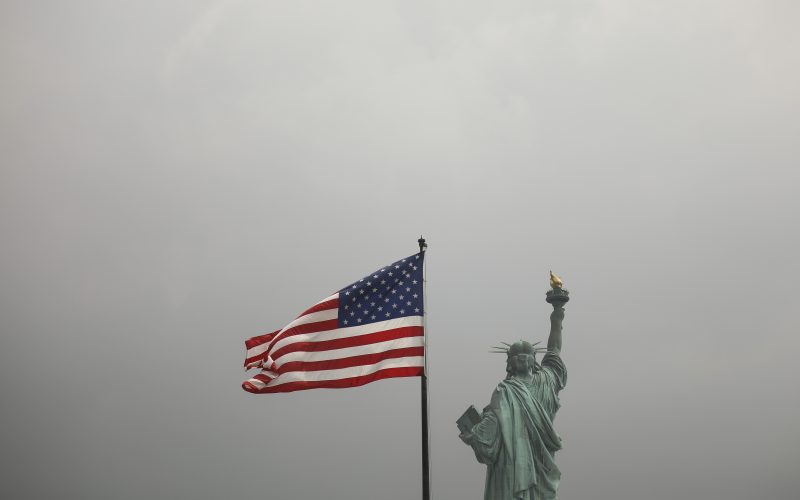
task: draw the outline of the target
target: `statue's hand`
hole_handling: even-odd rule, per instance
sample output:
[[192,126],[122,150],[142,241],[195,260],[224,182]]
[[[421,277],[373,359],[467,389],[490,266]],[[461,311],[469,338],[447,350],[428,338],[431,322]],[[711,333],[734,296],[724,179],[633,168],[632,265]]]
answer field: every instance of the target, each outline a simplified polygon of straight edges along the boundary
[[473,433],[462,433],[464,432],[460,433],[459,437],[465,444],[470,445],[473,437]]

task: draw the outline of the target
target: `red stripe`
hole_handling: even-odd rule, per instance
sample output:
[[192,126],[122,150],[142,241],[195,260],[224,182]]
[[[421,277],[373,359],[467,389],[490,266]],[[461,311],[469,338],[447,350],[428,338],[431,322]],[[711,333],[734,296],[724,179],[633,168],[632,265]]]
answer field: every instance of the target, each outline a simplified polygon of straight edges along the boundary
[[315,361],[296,361],[286,363],[278,368],[277,372],[280,374],[298,371],[313,371],[328,370],[366,365],[371,365],[387,359],[417,356],[424,356],[424,348],[420,346],[395,349],[382,352],[329,360]]
[[338,319],[330,319],[332,320],[327,320],[303,324],[291,328],[285,331],[280,335],[273,339],[268,348],[267,352],[271,351],[276,343],[280,340],[291,336],[324,331],[334,330],[338,328]]
[[270,381],[274,378],[269,376],[262,373],[261,373],[252,377],[252,378],[260,381],[266,383],[270,382]]
[[[247,350],[271,341],[271,345],[267,348],[265,352],[269,352],[275,342],[281,338],[293,335],[333,329],[338,328],[338,320],[334,319],[295,326],[283,332],[279,338],[274,338],[281,330],[251,338],[245,342]],[[318,304],[310,308],[297,317],[297,319],[311,313],[338,308],[339,302],[338,297]],[[320,329],[309,329],[308,325],[321,325]],[[253,357],[254,360],[265,357],[265,355],[261,354]],[[245,365],[249,362],[246,359]]]
[[258,394],[289,392],[319,388],[347,388],[360,386],[378,380],[387,378],[419,376],[423,375],[424,367],[414,367],[389,368],[370,374],[362,376],[335,380],[321,381],[313,381],[292,382],[272,387],[266,387],[262,389],[256,389],[253,385],[246,381],[242,384],[242,388],[246,391]]
[[315,305],[300,314],[297,318],[299,318],[305,315],[317,312],[331,309],[335,309],[339,307],[339,301],[338,297]]
[[245,367],[253,365],[253,363],[259,361],[263,360],[266,356],[267,352],[266,351],[254,356],[246,359],[244,365]]
[[277,331],[253,337],[245,341],[246,349],[248,350],[252,348],[270,341],[280,330]]
[[410,326],[386,330],[369,334],[317,342],[296,342],[283,347],[270,354],[275,361],[287,353],[298,351],[313,352],[331,350],[365,345],[408,337],[424,336],[424,329],[420,326]]

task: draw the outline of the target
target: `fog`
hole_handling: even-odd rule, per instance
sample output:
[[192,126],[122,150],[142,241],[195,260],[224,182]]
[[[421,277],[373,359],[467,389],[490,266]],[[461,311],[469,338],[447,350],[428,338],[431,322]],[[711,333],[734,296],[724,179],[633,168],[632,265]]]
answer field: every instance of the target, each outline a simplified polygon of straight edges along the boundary
[[570,375],[554,425],[565,443],[556,458],[563,473],[559,499],[796,499],[800,464],[800,408],[795,359],[800,346],[798,236],[799,4],[787,1],[514,1],[499,3],[432,1],[268,2],[238,1],[76,2],[3,2],[0,6],[0,390],[0,496],[12,499],[380,499],[417,499],[420,491],[419,379],[387,379],[358,388],[256,396],[242,391],[244,339],[280,328],[313,303],[383,265],[416,252],[419,234],[427,237],[427,316],[433,499],[482,498],[485,468],[459,439],[455,421],[470,404],[483,407],[506,371],[503,358],[487,351],[500,342],[547,340],[549,305],[543,300],[550,268],[561,276],[572,297],[566,309],[563,356]]

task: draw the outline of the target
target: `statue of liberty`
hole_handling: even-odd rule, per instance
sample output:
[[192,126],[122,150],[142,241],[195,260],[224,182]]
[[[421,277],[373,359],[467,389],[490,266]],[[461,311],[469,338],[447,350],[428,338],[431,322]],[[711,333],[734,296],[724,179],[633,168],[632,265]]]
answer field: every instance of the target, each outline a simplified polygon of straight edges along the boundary
[[[553,420],[560,406],[558,394],[566,386],[567,370],[560,356],[562,344],[562,323],[564,316],[564,305],[569,299],[568,292],[562,288],[561,280],[551,273],[552,290],[547,292],[547,301],[552,304],[554,309],[550,316],[551,326],[547,347],[542,348],[523,340],[497,349],[507,355],[506,378],[500,382],[492,395],[490,403],[479,416],[472,406],[458,422],[462,441],[472,447],[478,461],[487,465],[484,500],[556,500],[561,473],[554,460],[554,453],[562,447],[561,439],[554,429]],[[536,359],[536,354],[543,354],[541,365]]]

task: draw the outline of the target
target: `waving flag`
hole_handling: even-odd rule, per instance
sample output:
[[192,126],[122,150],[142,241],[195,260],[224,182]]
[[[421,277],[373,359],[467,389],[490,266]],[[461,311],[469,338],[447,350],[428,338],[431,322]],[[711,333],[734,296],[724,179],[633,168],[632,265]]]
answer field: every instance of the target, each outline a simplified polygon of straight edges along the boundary
[[241,384],[244,390],[257,394],[295,391],[316,388],[342,388],[359,386],[380,379],[395,377],[422,376],[424,372],[423,281],[424,251],[382,268],[351,284],[310,307],[281,330],[251,338],[245,342],[246,350],[245,369],[258,368],[260,372]]

